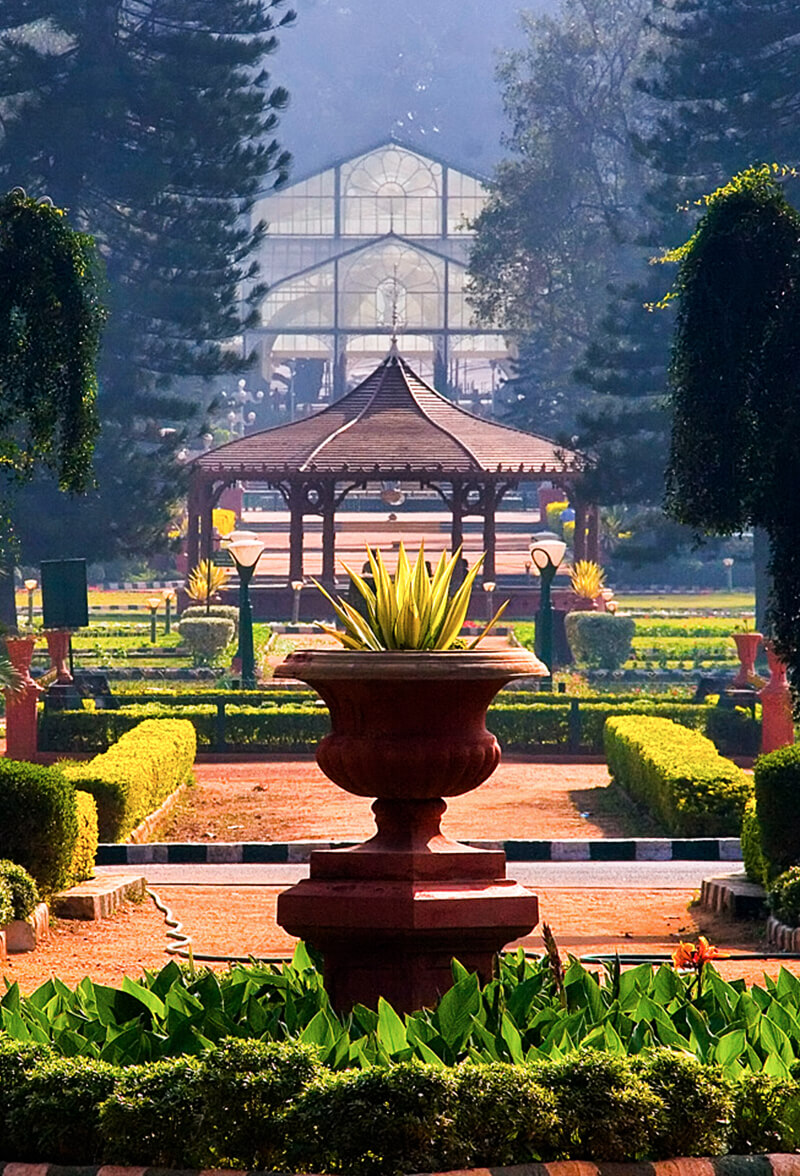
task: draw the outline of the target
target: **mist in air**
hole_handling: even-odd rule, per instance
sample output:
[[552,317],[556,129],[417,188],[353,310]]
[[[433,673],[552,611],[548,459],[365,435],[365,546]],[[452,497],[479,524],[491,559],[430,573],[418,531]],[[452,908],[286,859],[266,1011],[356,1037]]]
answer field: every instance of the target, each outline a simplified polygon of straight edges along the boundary
[[557,0],[443,0],[295,0],[297,24],[282,33],[280,49],[271,62],[273,79],[290,90],[291,106],[281,121],[280,140],[294,154],[293,176],[299,176],[392,135],[479,172],[490,173],[501,154],[500,138],[505,126],[494,72],[498,53],[520,45],[518,10],[553,11]]

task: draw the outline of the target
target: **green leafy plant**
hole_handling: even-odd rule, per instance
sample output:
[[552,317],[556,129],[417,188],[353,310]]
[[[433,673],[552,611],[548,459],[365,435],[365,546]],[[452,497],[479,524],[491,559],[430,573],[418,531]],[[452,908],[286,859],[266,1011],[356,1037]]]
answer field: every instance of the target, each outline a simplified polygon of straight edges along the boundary
[[768,904],[774,916],[783,923],[793,927],[800,926],[800,866],[793,866],[777,877],[770,887],[768,893]]
[[618,669],[629,656],[635,627],[634,619],[609,613],[573,611],[566,615],[565,624],[568,641],[574,656],[578,662],[610,670]]
[[[454,594],[450,595],[452,577],[461,557],[461,547],[448,559],[444,551],[433,574],[428,573],[422,544],[415,565],[411,566],[401,542],[399,550],[396,576],[392,578],[386,568],[380,550],[366,548],[375,589],[358,573],[343,565],[354,587],[364,602],[364,614],[340,597],[336,602],[319,582],[315,584],[330,603],[344,628],[344,632],[318,622],[319,627],[350,649],[379,651],[396,650],[446,650],[454,646],[466,617],[473,585],[483,561],[483,555],[471,568]],[[473,649],[490,630],[505,610],[506,601],[468,647]]]

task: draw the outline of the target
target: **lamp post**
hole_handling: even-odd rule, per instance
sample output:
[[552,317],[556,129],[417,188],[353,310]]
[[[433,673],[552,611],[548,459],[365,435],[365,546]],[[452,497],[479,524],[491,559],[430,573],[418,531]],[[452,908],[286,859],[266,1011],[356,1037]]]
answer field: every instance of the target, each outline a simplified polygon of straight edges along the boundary
[[530,553],[533,566],[541,580],[540,604],[536,620],[536,631],[538,639],[538,654],[549,670],[549,679],[544,680],[552,689],[553,653],[553,617],[551,597],[551,586],[557,570],[563,559],[566,551],[566,543],[555,536],[545,535],[535,536],[530,547]]
[[150,644],[156,644],[157,640],[156,624],[157,622],[157,612],[161,601],[161,597],[152,597],[148,599],[147,604],[150,610]]
[[726,574],[727,592],[733,592],[733,575],[734,557],[727,557],[722,560],[723,568],[724,566]]
[[165,624],[164,631],[168,636],[171,632],[171,608],[172,604],[176,599],[176,595],[174,589],[163,589],[162,596],[165,607]]
[[292,611],[292,617],[291,621],[292,625],[299,625],[299,617],[301,593],[305,583],[301,580],[292,580],[291,585],[293,594]]
[[491,620],[493,615],[494,615],[493,604],[494,593],[496,588],[496,582],[492,581],[485,581],[482,585],[483,590],[486,594],[487,616],[487,620]]
[[252,614],[249,592],[249,586],[259,559],[264,549],[264,544],[258,536],[251,532],[235,532],[222,544],[230,553],[238,572],[239,581],[239,656],[241,663],[241,689],[254,689],[256,685]]
[[34,618],[34,595],[35,591],[38,586],[38,581],[35,579],[25,579],[24,586],[27,592],[27,623],[29,628],[33,628]]

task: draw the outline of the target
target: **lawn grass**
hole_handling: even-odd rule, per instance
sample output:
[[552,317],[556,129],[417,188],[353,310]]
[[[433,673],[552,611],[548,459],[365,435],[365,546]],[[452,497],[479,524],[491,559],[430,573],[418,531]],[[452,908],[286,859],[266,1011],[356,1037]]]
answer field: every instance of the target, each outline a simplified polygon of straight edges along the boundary
[[670,611],[699,611],[711,614],[717,611],[726,611],[746,613],[753,613],[755,606],[755,598],[753,590],[729,593],[724,591],[716,592],[645,594],[625,593],[615,594],[620,611],[641,611],[645,612]]

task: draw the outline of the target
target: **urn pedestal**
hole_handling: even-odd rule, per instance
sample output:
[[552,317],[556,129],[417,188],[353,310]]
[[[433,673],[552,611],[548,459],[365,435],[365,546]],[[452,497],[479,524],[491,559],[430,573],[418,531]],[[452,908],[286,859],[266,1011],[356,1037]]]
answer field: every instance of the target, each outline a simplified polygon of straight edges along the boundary
[[35,637],[9,637],[5,638],[10,661],[22,680],[18,691],[5,690],[6,714],[6,758],[36,762],[38,745],[37,718],[37,704],[40,688],[30,675],[30,668],[35,642]]
[[473,848],[447,838],[439,828],[447,797],[470,792],[490,776],[501,759],[498,743],[485,726],[486,709],[498,690],[515,676],[547,676],[546,666],[526,652],[356,652],[298,651],[277,668],[275,676],[303,680],[315,688],[329,706],[333,731],[318,745],[317,762],[328,777],[351,794],[375,797],[376,836],[352,849],[313,851],[309,878],[279,895],[278,923],[323,953],[326,986],[335,1008],[345,1010],[360,1002],[374,1008],[381,995],[402,1012],[433,1004],[452,982],[450,965],[453,957],[488,981],[492,974],[495,956],[508,942],[531,931],[538,921],[537,897],[506,876],[504,852]]
[[791,695],[787,679],[787,667],[775,652],[771,641],[766,641],[765,646],[770,674],[770,678],[759,694],[762,705],[762,733],[761,750],[763,754],[794,743],[795,737]]

